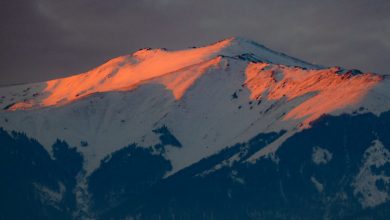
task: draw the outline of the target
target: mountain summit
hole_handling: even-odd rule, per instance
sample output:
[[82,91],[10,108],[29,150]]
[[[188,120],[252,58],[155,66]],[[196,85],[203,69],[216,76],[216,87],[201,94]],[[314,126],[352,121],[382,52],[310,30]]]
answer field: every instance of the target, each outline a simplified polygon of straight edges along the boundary
[[[166,82],[160,82],[168,88],[172,90],[176,98],[179,99],[190,85],[195,82],[197,78],[201,76],[204,71],[220,63],[222,57],[226,57],[250,61],[272,63],[287,65],[294,65],[306,68],[318,68],[310,64],[273,51],[263,46],[252,41],[241,38],[229,38],[208,46],[186,50],[176,51],[169,51],[161,49],[142,49],[130,55],[120,57],[113,59],[102,65],[92,70],[85,73],[61,79],[52,80],[44,83],[44,85],[34,85],[34,87],[38,87],[34,94],[33,98],[13,103],[13,106],[8,106],[10,110],[27,109],[41,106],[46,106],[63,105],[95,93],[101,92],[120,91],[130,90],[135,88],[142,84],[153,82],[162,81],[170,75],[175,75],[175,82],[182,82],[177,85],[173,85]],[[186,72],[184,75],[180,72]]]
[[[389,206],[389,174],[387,169],[390,164],[389,139],[390,82],[387,76],[371,73],[363,73],[338,67],[321,67],[274,51],[253,41],[241,38],[229,38],[207,46],[176,51],[161,49],[142,49],[128,55],[115,58],[88,72],[45,82],[0,88],[0,141],[3,145],[3,155],[13,165],[1,167],[5,171],[20,170],[19,159],[25,158],[22,164],[38,176],[27,179],[21,175],[16,179],[10,178],[9,183],[20,180],[42,205],[41,215],[60,216],[69,214],[69,218],[122,219],[126,217],[163,218],[174,215],[180,218],[204,218],[273,219],[294,216],[298,219],[308,219],[350,217],[376,207],[386,217],[385,207]],[[214,196],[210,205],[208,199],[210,194]],[[16,190],[11,183],[8,190]]]

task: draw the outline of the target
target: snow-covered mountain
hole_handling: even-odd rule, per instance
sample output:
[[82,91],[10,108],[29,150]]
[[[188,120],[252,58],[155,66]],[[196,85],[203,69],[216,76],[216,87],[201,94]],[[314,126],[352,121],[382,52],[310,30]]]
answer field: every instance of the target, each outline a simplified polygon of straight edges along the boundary
[[[52,218],[57,215],[72,218],[86,218],[119,219],[127,217],[153,218],[173,216],[180,218],[248,218],[283,219],[292,217],[300,219],[321,218],[344,218],[372,215],[368,210],[389,205],[390,195],[390,115],[390,80],[387,76],[334,67],[314,65],[272,50],[250,40],[239,38],[229,38],[207,46],[177,51],[161,49],[142,49],[132,54],[116,58],[88,72],[65,78],[44,82],[0,88],[0,142],[3,146],[3,157],[14,158],[10,163],[22,170],[18,162],[21,154],[32,167],[46,161],[40,170],[31,169],[40,177],[24,180],[42,204],[38,218]],[[306,215],[296,205],[308,205],[313,204]],[[206,205],[210,193],[214,195],[212,204]],[[231,206],[237,208],[225,213],[220,211]],[[9,172],[9,166],[2,163],[2,171]],[[41,173],[48,165],[53,170]],[[296,197],[301,193],[307,193],[308,197]],[[382,216],[390,216],[381,209]],[[273,196],[266,194],[275,189]],[[187,199],[194,197],[192,202]]]

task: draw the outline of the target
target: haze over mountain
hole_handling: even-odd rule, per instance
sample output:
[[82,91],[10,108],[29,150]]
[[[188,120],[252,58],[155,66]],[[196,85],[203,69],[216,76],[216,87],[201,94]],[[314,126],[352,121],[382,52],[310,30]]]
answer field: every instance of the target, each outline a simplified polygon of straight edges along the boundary
[[[113,59],[90,71],[69,77],[44,82],[0,88],[0,117],[2,156],[11,165],[1,164],[1,171],[9,175],[3,189],[18,194],[9,205],[4,199],[3,217],[24,216],[11,211],[17,209],[21,199],[29,196],[31,203],[23,202],[25,213],[45,220],[60,216],[65,219],[115,219],[134,218],[149,219],[173,217],[181,218],[290,219],[373,217],[373,212],[381,218],[389,215],[390,145],[390,82],[388,76],[345,69],[341,67],[325,67],[309,63],[269,49],[262,45],[244,38],[229,38],[207,46],[177,51],[147,48]],[[16,186],[25,184],[26,191],[16,193]],[[24,169],[30,169],[33,176],[25,175]],[[38,200],[40,205],[34,208]]]

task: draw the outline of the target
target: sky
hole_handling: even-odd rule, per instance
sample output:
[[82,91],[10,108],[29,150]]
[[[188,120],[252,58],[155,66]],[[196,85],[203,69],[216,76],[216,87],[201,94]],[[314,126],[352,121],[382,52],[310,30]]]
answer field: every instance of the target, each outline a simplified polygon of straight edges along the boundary
[[149,47],[154,48],[182,49],[209,44],[229,37],[238,36],[251,39],[272,49],[317,64],[328,66],[339,66],[390,75],[390,1],[386,0],[222,0],[112,0],[0,0],[0,85],[7,85],[31,82],[38,82],[85,72],[115,57],[131,53],[141,48]]

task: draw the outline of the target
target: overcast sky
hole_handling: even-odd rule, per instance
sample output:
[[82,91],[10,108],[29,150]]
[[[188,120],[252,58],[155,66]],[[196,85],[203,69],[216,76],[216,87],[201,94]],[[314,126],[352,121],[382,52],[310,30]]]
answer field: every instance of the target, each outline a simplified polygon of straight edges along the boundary
[[147,47],[164,47],[170,49],[180,49],[207,44],[232,36],[240,36],[254,40],[270,48],[310,62],[332,66],[341,66],[386,74],[390,74],[390,1],[384,0],[264,0],[100,0],[0,0],[0,85],[41,81],[83,72],[117,56],[131,53],[140,48]]

